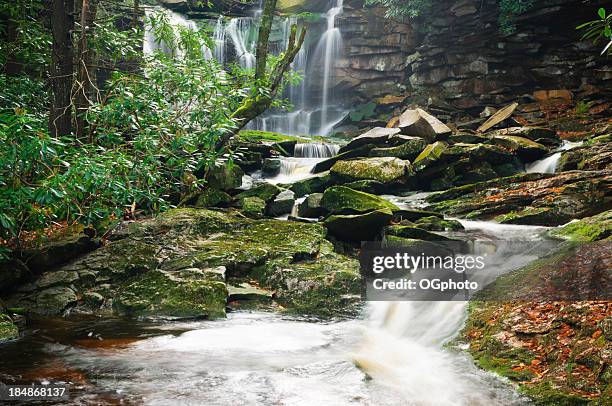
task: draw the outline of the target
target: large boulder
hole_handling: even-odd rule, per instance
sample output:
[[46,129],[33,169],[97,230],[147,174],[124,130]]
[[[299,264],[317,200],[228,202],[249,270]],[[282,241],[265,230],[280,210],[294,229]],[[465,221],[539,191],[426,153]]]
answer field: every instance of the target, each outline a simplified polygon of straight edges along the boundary
[[300,181],[294,183],[290,185],[286,185],[287,188],[295,193],[296,197],[298,198],[314,193],[318,193],[322,192],[330,185],[331,179],[330,174],[322,174],[324,175],[316,176]]
[[322,225],[290,222],[270,219],[252,220],[239,213],[192,209],[174,209],[153,219],[123,224],[112,233],[107,244],[54,272],[45,272],[38,280],[14,290],[8,300],[9,307],[22,308],[27,312],[46,315],[60,315],[67,311],[103,315],[223,318],[228,298],[228,285],[234,286],[247,280],[256,282],[261,288],[276,291],[275,299],[293,311],[331,316],[354,310],[354,301],[344,299],[359,295],[359,267],[356,261],[333,252],[333,246],[325,239],[326,231]]
[[292,210],[295,203],[295,193],[289,190],[284,190],[276,196],[267,206],[267,214],[273,217],[281,216],[286,214],[290,214]]
[[244,175],[244,171],[237,165],[220,165],[218,166],[214,166],[209,169],[206,179],[209,187],[224,191],[236,189],[240,187],[242,183],[242,178]]
[[326,190],[321,200],[321,206],[327,211],[333,214],[351,214],[362,213],[377,210],[387,209],[393,211],[399,210],[399,208],[386,200],[374,195],[358,191],[342,186],[336,186]]
[[402,134],[413,136],[421,137],[429,141],[432,141],[446,138],[451,135],[452,131],[449,127],[436,118],[420,108],[415,109],[410,109],[406,111],[401,115],[399,123],[399,128]]
[[317,218],[324,215],[326,211],[322,206],[321,201],[322,203],[323,193],[313,193],[306,198],[303,202],[299,204],[297,212],[298,216],[304,218]]
[[452,241],[450,238],[437,234],[428,231],[421,228],[409,226],[394,225],[386,228],[385,232],[387,236],[388,235],[404,238],[426,241]]
[[316,164],[313,169],[313,173],[319,173],[324,172],[329,170],[333,167],[335,163],[344,160],[361,157],[367,157],[369,153],[375,146],[374,144],[367,144],[358,147],[354,149],[348,150],[330,158]]
[[573,170],[599,170],[612,169],[612,135],[606,135],[597,137],[586,142],[583,146],[569,150],[563,153],[557,167],[558,172]]
[[331,179],[338,183],[345,183],[363,180],[374,180],[384,184],[401,182],[411,170],[409,164],[402,160],[388,157],[390,158],[375,158],[357,159],[337,162],[330,171]]
[[235,200],[237,200],[241,205],[245,198],[256,197],[262,200],[267,203],[271,202],[275,198],[283,191],[283,189],[275,185],[267,183],[264,183],[256,187],[243,192],[235,196]]
[[349,215],[333,215],[327,218],[324,223],[330,234],[342,241],[358,242],[365,241],[369,241],[375,238],[380,234],[384,227],[388,225],[393,217],[391,210],[387,209],[382,209],[363,214]]

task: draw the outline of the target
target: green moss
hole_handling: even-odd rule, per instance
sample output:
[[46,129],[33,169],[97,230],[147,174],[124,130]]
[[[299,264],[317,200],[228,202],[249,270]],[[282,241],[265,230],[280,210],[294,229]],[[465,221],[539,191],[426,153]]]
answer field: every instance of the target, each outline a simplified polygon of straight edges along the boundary
[[277,186],[267,183],[265,183],[252,189],[243,192],[235,196],[235,200],[242,201],[246,198],[251,197],[256,197],[262,200],[267,203],[273,200],[283,189]]
[[247,216],[253,218],[259,218],[263,217],[265,212],[266,206],[266,202],[258,197],[247,197],[242,200],[242,212]]
[[551,209],[546,207],[536,208],[529,207],[520,211],[513,211],[497,217],[493,220],[503,224],[532,224],[536,225],[541,224],[546,224],[547,220],[552,216],[555,216]]
[[432,144],[429,144],[416,158],[413,163],[415,170],[419,170],[423,169],[427,166],[439,159],[442,154],[448,147],[446,143],[439,141]]
[[288,141],[294,141],[304,143],[313,141],[307,138],[286,135],[278,133],[272,132],[253,130],[244,130],[239,132],[238,136],[240,140],[248,142],[265,142],[276,143]]
[[555,237],[567,238],[578,241],[597,241],[610,238],[612,234],[612,210],[609,210],[598,215],[573,222],[559,229],[552,230],[551,235]]
[[420,240],[427,241],[448,241],[452,240],[447,237],[424,230],[420,228],[408,226],[403,226],[395,225],[387,227],[386,234],[389,235],[403,238]]
[[291,185],[287,185],[289,189],[294,192],[297,198],[305,196],[314,193],[321,193],[330,185],[331,181],[331,177],[328,175],[321,176],[317,176],[304,180],[296,182]]
[[222,191],[213,188],[209,188],[200,194],[195,204],[195,207],[202,208],[224,206],[228,205],[232,200],[230,195]]
[[225,309],[227,294],[227,289],[224,282],[208,279],[204,272],[200,278],[196,278],[192,273],[185,278],[176,273],[170,274],[156,269],[136,278],[121,289],[114,302],[115,309],[121,314],[132,316],[150,316],[199,317],[204,316],[212,319],[225,316]]
[[373,180],[384,184],[401,181],[404,176],[410,173],[410,168],[405,161],[395,158],[369,158],[365,159],[342,160],[335,163],[330,171],[332,178],[340,183],[352,182],[362,180]]
[[326,190],[321,201],[321,206],[331,213],[336,214],[362,213],[382,209],[387,209],[398,212],[399,208],[386,200],[374,195],[358,191],[342,186],[335,186]]

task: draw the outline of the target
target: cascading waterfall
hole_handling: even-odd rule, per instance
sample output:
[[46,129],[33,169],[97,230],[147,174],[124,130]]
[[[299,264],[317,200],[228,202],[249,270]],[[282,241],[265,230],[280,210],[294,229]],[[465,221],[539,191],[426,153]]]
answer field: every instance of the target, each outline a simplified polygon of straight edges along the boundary
[[[303,76],[301,83],[287,88],[284,96],[292,107],[289,111],[272,110],[249,123],[249,129],[277,132],[290,135],[312,135],[327,136],[346,117],[347,112],[334,95],[334,69],[342,49],[342,35],[337,23],[337,17],[343,12],[343,0],[336,0],[334,6],[320,16],[326,21],[322,33],[315,22],[308,27],[307,41],[297,55],[292,65],[293,70]],[[252,69],[255,65],[255,52],[259,21],[262,13],[261,6],[249,16],[229,18],[222,16],[209,22],[213,31],[214,50],[203,49],[207,59],[214,58],[224,66],[236,61],[243,68]],[[289,40],[291,28],[298,20],[294,17],[275,19],[273,38],[277,38],[271,45],[272,52],[278,54],[285,50]],[[159,49],[172,55],[171,48],[156,38],[152,28],[148,26],[146,31],[144,47],[145,53],[150,54]],[[198,28],[196,23],[177,13],[167,10],[171,24],[195,30]],[[316,43],[312,39],[320,36],[320,40]],[[152,13],[152,8],[147,13]]]
[[298,143],[295,147],[294,157],[299,158],[329,158],[335,156],[339,151],[340,147],[336,144],[318,143]]
[[564,141],[561,147],[553,154],[548,157],[542,159],[531,163],[526,166],[526,173],[544,173],[551,174],[555,173],[559,162],[562,156],[563,152],[580,146],[584,143],[580,142],[574,142]]
[[327,30],[323,35],[320,43],[318,47],[323,54],[323,84],[322,93],[321,116],[321,122],[327,124],[328,120],[332,74],[332,64],[336,61],[342,46],[342,35],[339,28],[336,25],[336,18],[343,10],[343,0],[336,0],[336,6],[330,9],[327,13]]

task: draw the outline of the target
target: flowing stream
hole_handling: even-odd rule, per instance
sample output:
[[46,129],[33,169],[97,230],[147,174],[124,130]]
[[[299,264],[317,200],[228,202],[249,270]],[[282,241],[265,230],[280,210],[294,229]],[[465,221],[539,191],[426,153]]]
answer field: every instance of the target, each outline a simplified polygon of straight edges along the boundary
[[559,162],[562,156],[563,152],[582,146],[583,142],[577,142],[563,141],[563,143],[556,152],[549,156],[537,161],[531,163],[526,166],[526,173],[546,173],[551,174],[556,172]]
[[[0,362],[0,381],[16,383],[37,382],[71,382],[73,398],[69,404],[222,405],[302,405],[325,404],[341,405],[490,406],[526,405],[530,402],[522,397],[505,381],[475,367],[471,358],[459,348],[445,346],[461,329],[466,317],[466,302],[372,302],[365,307],[363,317],[352,320],[321,321],[261,312],[231,312],[226,320],[177,322],[163,321],[129,321],[110,319],[49,320],[32,324],[23,339],[6,344]],[[485,250],[495,257],[500,269],[491,279],[532,259],[527,256],[518,261],[502,248],[505,241],[531,241],[536,252],[547,228],[461,220],[466,230],[450,234],[480,242],[475,250]],[[415,197],[394,199],[407,207],[418,207],[424,194]]]

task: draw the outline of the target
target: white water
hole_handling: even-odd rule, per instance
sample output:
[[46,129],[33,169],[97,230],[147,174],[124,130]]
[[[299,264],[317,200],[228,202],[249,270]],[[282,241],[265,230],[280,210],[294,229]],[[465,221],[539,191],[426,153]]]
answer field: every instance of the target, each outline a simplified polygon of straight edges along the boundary
[[298,143],[295,147],[294,157],[299,158],[329,158],[335,156],[339,151],[340,147],[336,144],[318,143]]
[[281,158],[281,166],[280,173],[273,177],[266,179],[267,182],[275,184],[288,184],[314,177],[319,175],[312,173],[314,166],[328,158],[335,156],[338,152],[339,146],[334,144],[320,143],[299,143],[295,145],[294,157],[289,157]]
[[[325,33],[317,32],[317,26],[308,26],[307,40],[292,64],[292,69],[303,77],[302,81],[294,86],[289,86],[284,95],[291,105],[290,111],[272,110],[248,124],[249,129],[277,132],[292,135],[312,135],[327,136],[347,116],[347,111],[335,97],[332,90],[335,86],[334,69],[342,51],[342,36],[340,30],[336,25],[336,18],[342,11],[342,0],[336,0],[336,5],[323,15],[327,22]],[[212,38],[215,46],[212,51],[207,48],[203,49],[206,59],[214,58],[221,64],[226,66],[235,61],[243,68],[252,69],[255,65],[255,52],[259,23],[262,11],[258,9],[253,11],[252,16],[228,18],[221,16],[210,24],[213,31]],[[273,37],[280,37],[271,44],[272,53],[279,54],[286,49],[289,39],[292,25],[298,21],[294,17],[286,18],[276,17],[274,26]],[[148,23],[143,47],[145,54],[150,54],[159,49],[172,56],[172,47],[157,40],[150,23]],[[165,10],[169,18],[169,22],[177,27],[184,27],[194,30],[198,30],[198,24],[175,12]],[[147,15],[151,15],[154,9],[148,9]],[[312,39],[320,37],[318,43]]]
[[[455,405],[459,406],[488,405],[510,405],[527,403],[509,391],[504,390],[491,383],[491,375],[474,370],[470,360],[456,350],[444,349],[443,345],[453,338],[462,327],[466,317],[467,302],[372,302],[369,307],[369,320],[360,345],[353,355],[353,360],[377,382],[401,392],[409,405]],[[485,285],[491,282],[498,276],[527,264],[544,253],[538,246],[546,227],[517,226],[475,221],[461,221],[466,229],[462,234],[488,240],[475,245],[475,252],[489,255],[488,263],[495,264],[495,271],[478,281]],[[533,241],[532,251],[518,255],[504,245],[509,241]]]
[[526,166],[526,173],[545,173],[552,174],[556,172],[558,164],[562,156],[563,152],[581,146],[584,142],[574,142],[564,141],[561,147],[553,154],[547,157],[537,161],[531,163]]

